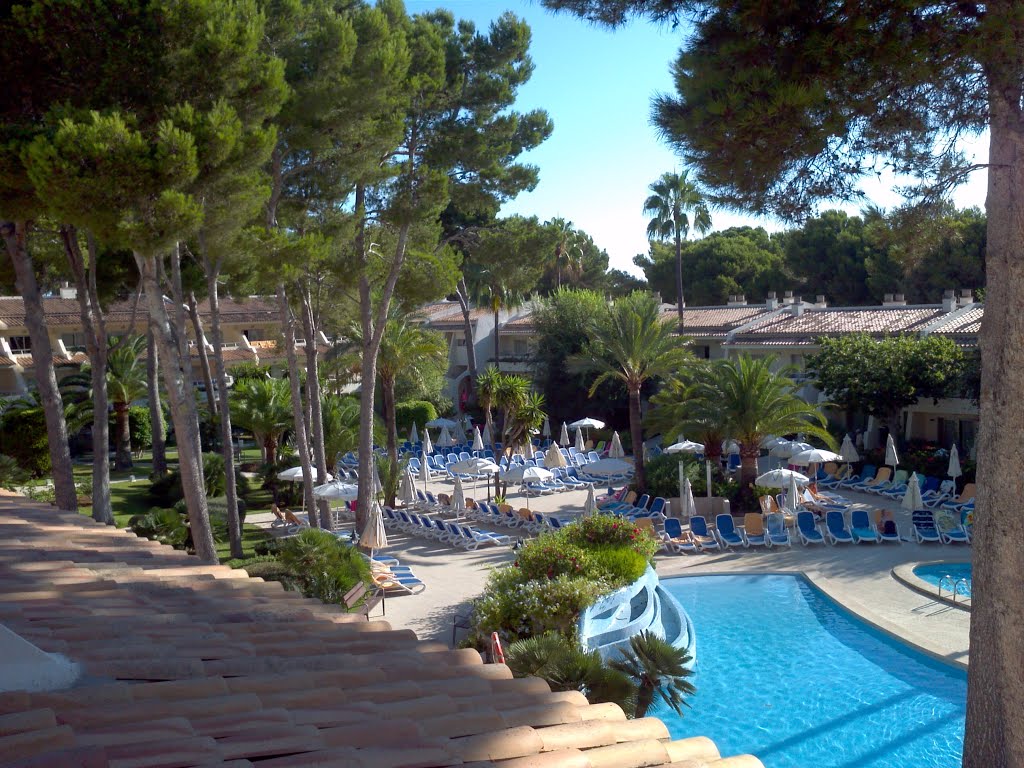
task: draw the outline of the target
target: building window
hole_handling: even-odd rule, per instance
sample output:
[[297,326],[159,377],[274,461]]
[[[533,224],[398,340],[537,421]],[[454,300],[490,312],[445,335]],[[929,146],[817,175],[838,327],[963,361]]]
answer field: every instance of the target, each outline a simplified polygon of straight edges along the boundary
[[514,343],[514,354],[517,356],[523,356],[525,357],[528,353],[528,348],[527,341],[522,339],[516,339]]
[[270,338],[264,329],[258,328],[253,329],[247,329],[242,332],[245,337],[249,342],[269,340]]
[[61,340],[65,347],[70,350],[75,349],[84,350],[86,345],[84,333],[66,333],[61,335]]
[[31,340],[29,336],[11,336],[7,338],[13,354],[26,354],[31,352]]

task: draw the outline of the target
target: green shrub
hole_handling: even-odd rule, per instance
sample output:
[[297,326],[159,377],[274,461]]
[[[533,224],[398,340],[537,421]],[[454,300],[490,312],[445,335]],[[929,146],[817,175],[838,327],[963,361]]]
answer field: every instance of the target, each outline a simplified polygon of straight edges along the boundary
[[0,453],[12,457],[23,470],[36,478],[47,477],[51,472],[51,464],[49,450],[49,441],[46,428],[45,417],[41,408],[33,408],[26,410],[8,410],[0,421]]
[[280,549],[279,561],[298,577],[299,584],[304,595],[317,598],[327,603],[341,603],[345,593],[361,581],[369,583],[371,579],[370,566],[354,546],[343,543],[329,532],[316,529],[307,529],[284,541]]
[[188,537],[188,529],[182,515],[174,509],[154,508],[147,513],[131,517],[127,525],[136,535],[170,545],[177,549],[183,549]]
[[587,554],[592,564],[592,569],[603,573],[608,581],[614,584],[626,585],[636,581],[644,574],[648,566],[649,560],[642,554],[632,549],[614,545],[599,545],[587,550]]
[[0,487],[11,489],[28,481],[29,475],[21,466],[17,460],[11,456],[0,454]]
[[419,430],[423,429],[426,422],[436,419],[438,415],[436,408],[431,402],[419,400],[400,402],[395,405],[395,415],[397,428],[400,434],[407,434],[411,429],[413,422],[417,424]]
[[[222,497],[226,490],[226,476],[223,456],[219,453],[206,452],[202,454],[204,481],[204,492],[207,497]],[[177,469],[152,482],[148,491],[151,501],[160,506],[172,506],[184,497],[181,479],[180,470]],[[240,496],[249,486],[248,481],[236,469],[236,483]]]

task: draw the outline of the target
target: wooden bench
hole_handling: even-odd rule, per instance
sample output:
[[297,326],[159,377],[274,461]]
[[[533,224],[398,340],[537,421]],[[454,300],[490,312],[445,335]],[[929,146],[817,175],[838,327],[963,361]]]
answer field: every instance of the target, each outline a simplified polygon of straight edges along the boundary
[[384,589],[378,588],[371,592],[365,583],[361,581],[343,596],[343,604],[350,613],[365,595],[365,601],[355,612],[364,616],[368,622],[370,611],[380,603],[382,610],[382,616],[385,615],[384,596]]

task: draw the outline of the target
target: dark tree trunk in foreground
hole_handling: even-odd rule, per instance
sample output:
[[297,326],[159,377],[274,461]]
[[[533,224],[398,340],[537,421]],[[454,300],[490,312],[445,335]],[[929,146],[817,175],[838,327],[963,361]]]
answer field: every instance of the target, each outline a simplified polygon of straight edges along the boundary
[[[318,333],[311,297],[308,287],[303,287],[301,295],[303,328],[306,340],[305,351],[307,376],[306,380],[309,420],[309,433],[312,444],[313,456],[321,482],[325,482],[329,469],[326,455],[319,374],[319,351],[316,341]],[[333,525],[329,502],[325,499],[318,499],[317,506],[320,518],[320,527],[332,531]]]
[[646,488],[646,476],[643,452],[643,433],[642,418],[639,388],[629,388],[629,406],[630,430],[635,466],[635,482],[639,493],[643,493]]
[[682,256],[681,247],[681,238],[677,232],[675,238],[676,266],[677,309],[679,332],[682,333],[684,326],[684,311],[685,303],[684,294]]
[[[1019,511],[1024,488],[1021,469],[1024,464],[1024,375],[1024,327],[1020,308],[1024,307],[1024,118],[1021,111],[1022,90],[1019,74],[1024,68],[1019,42],[1014,44],[1015,64],[1002,82],[990,82],[990,147],[987,200],[987,278],[985,314],[979,338],[982,358],[973,587],[970,641],[973,657],[968,678],[967,722],[963,763],[965,767],[1024,766],[1024,612],[1020,581],[1024,568],[1024,518]],[[1008,42],[1024,35],[1024,21],[1010,3],[996,10],[1013,19],[1004,33]]]
[[23,221],[0,221],[0,230],[15,271],[17,289],[24,302],[27,328],[30,337],[40,400],[44,411],[55,492],[55,504],[62,510],[77,511],[78,507],[62,401],[56,381],[52,350],[46,326],[42,301],[27,243],[29,224]]
[[[207,406],[211,423],[216,422],[218,410],[216,402],[217,398],[215,393],[212,373],[205,341],[205,335],[198,309],[198,304],[194,292],[190,292],[188,298],[189,317],[193,328],[197,353],[200,361],[200,366],[206,393]],[[226,396],[222,391],[221,396]]]
[[302,398],[297,355],[295,349],[295,339],[294,324],[284,284],[280,283],[277,288],[280,320],[284,337],[284,343],[288,363],[293,412],[295,445],[303,472],[304,505],[307,512],[311,527],[318,527],[318,517],[315,510],[313,491],[312,468]]

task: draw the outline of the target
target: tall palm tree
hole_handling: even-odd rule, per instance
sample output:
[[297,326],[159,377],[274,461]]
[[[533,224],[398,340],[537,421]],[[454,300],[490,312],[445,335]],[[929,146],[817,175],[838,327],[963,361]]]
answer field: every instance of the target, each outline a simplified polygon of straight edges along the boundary
[[293,416],[290,384],[285,379],[249,379],[236,384],[230,396],[230,405],[234,422],[239,426],[250,431],[261,446],[264,461],[269,464],[276,464],[278,449],[283,436],[293,425]]
[[503,450],[510,453],[514,450],[516,444],[512,440],[510,429],[513,425],[515,413],[525,404],[530,394],[530,382],[523,377],[512,374],[500,374],[494,394],[494,405],[501,410],[501,434]]
[[129,414],[131,402],[148,395],[148,383],[147,366],[144,354],[147,346],[146,336],[134,336],[115,346],[110,350],[107,360],[107,382],[108,396],[114,412],[115,420],[115,469],[127,469],[133,466],[131,450]]
[[563,268],[566,275],[571,277],[578,276],[583,267],[583,250],[579,243],[579,235],[572,222],[561,218],[554,218],[548,224],[556,235],[555,247],[552,256],[552,263],[556,271],[556,287],[560,288],[562,283]]
[[476,378],[477,397],[478,403],[485,415],[485,424],[491,424],[492,439],[494,434],[493,409],[496,403],[498,390],[502,380],[502,376],[499,370],[491,365]]
[[611,667],[629,676],[638,687],[634,717],[639,718],[645,717],[657,695],[679,715],[682,711],[681,707],[686,704],[684,697],[695,693],[695,688],[688,680],[693,671],[689,668],[690,658],[685,650],[675,648],[672,644],[648,631],[644,631],[630,639],[629,648],[623,649],[619,658],[611,662]]
[[646,486],[643,452],[643,431],[640,394],[644,383],[655,378],[665,378],[684,366],[692,358],[685,348],[686,340],[675,334],[671,325],[662,320],[658,302],[648,293],[636,292],[614,303],[605,317],[597,319],[592,326],[587,344],[582,353],[570,358],[570,365],[580,370],[589,370],[598,374],[590,388],[590,397],[607,381],[620,381],[627,390],[629,401],[630,431],[635,460],[635,481],[641,492]]
[[695,408],[717,408],[728,435],[739,443],[741,460],[741,489],[746,490],[756,477],[761,442],[767,436],[800,432],[817,437],[832,449],[836,443],[826,428],[826,420],[819,407],[808,403],[795,393],[799,386],[787,375],[794,369],[786,368],[773,372],[774,357],[756,358],[744,355],[735,360],[719,360],[704,368],[705,374],[696,383],[693,396],[700,404]]
[[727,437],[726,424],[720,401],[696,398],[696,382],[707,378],[707,362],[696,360],[664,383],[664,387],[650,399],[652,408],[647,415],[646,423],[654,431],[673,436],[684,434],[688,438],[705,445],[705,457],[716,467],[722,455],[722,443]]
[[[419,380],[428,367],[443,364],[447,358],[448,349],[444,335],[407,321],[406,314],[398,308],[393,308],[389,314],[381,340],[377,361],[377,377],[381,387],[382,405],[388,454],[395,463],[398,459],[397,423],[395,405],[395,384],[400,375],[415,381]],[[348,340],[337,348],[337,353],[343,355],[354,355],[352,363],[358,365],[358,351],[362,349],[362,331],[358,325],[353,325],[346,334]]]
[[[672,172],[664,174],[649,187],[651,194],[644,203],[643,212],[652,217],[646,230],[650,239],[663,241],[672,239],[675,245],[676,263],[677,310],[679,327],[683,328],[684,314],[684,300],[682,262],[682,243],[692,228],[703,234],[711,228],[710,213],[698,187],[688,179],[688,175],[686,171],[680,174]],[[690,212],[693,216],[692,222],[689,216]]]

